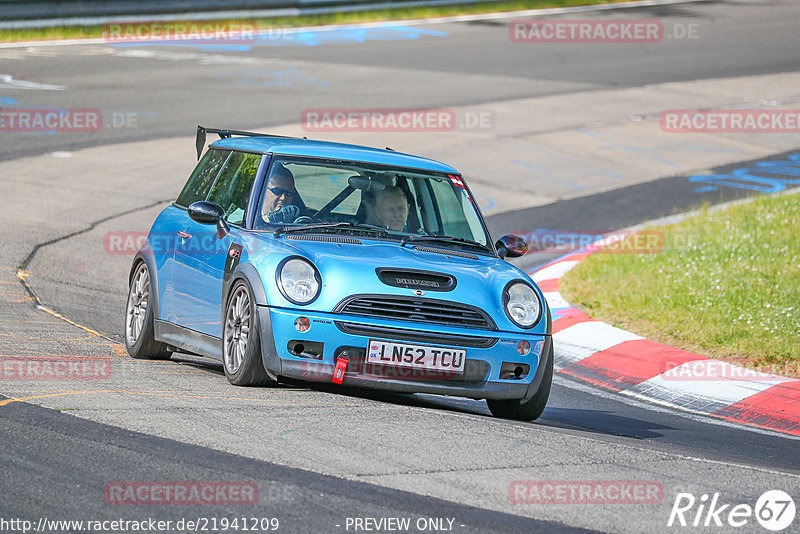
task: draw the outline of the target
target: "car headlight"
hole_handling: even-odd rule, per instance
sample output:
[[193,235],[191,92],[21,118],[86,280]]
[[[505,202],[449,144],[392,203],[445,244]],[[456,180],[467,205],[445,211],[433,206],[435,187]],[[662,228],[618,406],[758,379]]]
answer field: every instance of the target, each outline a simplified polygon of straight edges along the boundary
[[282,294],[290,301],[296,304],[307,304],[313,301],[319,295],[321,279],[316,269],[311,263],[304,259],[297,257],[284,260],[279,268],[278,281]]
[[520,281],[515,281],[508,284],[504,290],[503,295],[503,301],[506,313],[511,320],[518,326],[525,328],[530,328],[538,322],[542,312],[542,306],[539,297],[532,287],[525,283]]

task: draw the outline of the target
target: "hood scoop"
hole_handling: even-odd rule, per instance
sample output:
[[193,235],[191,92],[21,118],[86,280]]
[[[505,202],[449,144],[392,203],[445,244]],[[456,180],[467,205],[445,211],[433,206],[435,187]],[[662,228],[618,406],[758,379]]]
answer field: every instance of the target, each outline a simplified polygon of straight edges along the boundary
[[378,277],[384,284],[395,287],[419,290],[444,292],[451,291],[456,287],[457,280],[454,276],[447,274],[428,271],[405,269],[377,268],[376,273]]

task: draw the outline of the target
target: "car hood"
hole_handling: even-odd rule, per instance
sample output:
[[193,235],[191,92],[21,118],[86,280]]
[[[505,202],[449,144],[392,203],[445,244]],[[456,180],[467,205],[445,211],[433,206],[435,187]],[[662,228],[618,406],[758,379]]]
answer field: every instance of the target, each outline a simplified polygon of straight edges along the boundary
[[[509,263],[496,257],[471,253],[466,249],[453,250],[427,243],[415,243],[402,246],[398,242],[370,238],[335,235],[315,236],[304,234],[276,237],[271,234],[259,233],[249,242],[242,260],[252,262],[261,275],[268,301],[271,306],[298,308],[298,306],[286,300],[277,288],[278,269],[283,260],[291,256],[299,256],[311,261],[319,271],[322,281],[322,288],[317,299],[303,308],[316,311],[330,312],[344,299],[356,294],[374,294],[415,296],[415,289],[391,286],[380,280],[377,269],[387,269],[409,272],[409,277],[414,278],[413,271],[423,271],[455,277],[455,285],[450,291],[436,291],[425,288],[423,298],[438,299],[471,305],[489,313],[499,330],[518,332],[522,330],[509,320],[504,311],[502,300],[502,293],[507,284],[514,280],[524,280],[534,287],[545,304],[542,294],[527,274]],[[310,239],[332,239],[340,242],[315,241]],[[431,252],[432,249],[449,253]],[[541,330],[538,326],[530,332]]]

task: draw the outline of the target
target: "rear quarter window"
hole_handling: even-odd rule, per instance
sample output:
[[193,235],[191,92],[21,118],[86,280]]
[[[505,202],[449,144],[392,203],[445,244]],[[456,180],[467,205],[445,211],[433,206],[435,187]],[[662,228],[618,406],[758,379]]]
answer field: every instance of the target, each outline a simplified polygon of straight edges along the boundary
[[224,168],[218,177],[208,197],[209,201],[219,204],[225,211],[225,220],[231,224],[242,225],[253,185],[262,158],[261,154],[234,152],[227,161]]
[[177,199],[175,204],[186,207],[197,201],[205,200],[211,187],[229,155],[230,151],[225,150],[209,149],[196,167]]

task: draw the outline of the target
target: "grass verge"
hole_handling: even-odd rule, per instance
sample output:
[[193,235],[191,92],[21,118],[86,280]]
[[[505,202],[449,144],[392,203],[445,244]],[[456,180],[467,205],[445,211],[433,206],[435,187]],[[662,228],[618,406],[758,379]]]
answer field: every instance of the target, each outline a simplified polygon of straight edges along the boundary
[[[501,0],[501,1],[459,5],[403,8],[362,11],[288,17],[241,19],[223,19],[216,21],[222,24],[237,24],[246,23],[262,28],[281,28],[371,22],[432,18],[468,14],[488,13],[534,9],[619,3],[630,0]],[[62,26],[50,28],[15,29],[0,29],[0,42],[9,42],[89,38],[103,38],[103,24],[93,26]]]
[[677,224],[659,229],[664,239],[664,251],[654,254],[593,254],[566,275],[561,282],[561,292],[569,302],[584,309],[591,316],[662,343],[750,368],[800,378],[800,231],[800,193],[779,196],[767,196],[713,213],[704,208],[700,214]]

